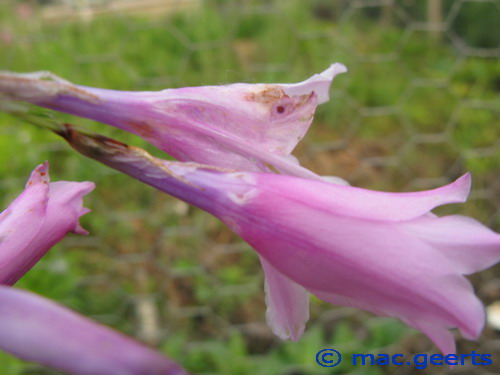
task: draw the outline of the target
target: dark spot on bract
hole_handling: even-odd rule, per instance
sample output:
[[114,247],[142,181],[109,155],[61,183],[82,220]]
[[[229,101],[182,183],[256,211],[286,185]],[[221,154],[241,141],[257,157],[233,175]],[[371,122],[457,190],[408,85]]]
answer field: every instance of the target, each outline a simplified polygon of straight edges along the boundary
[[277,112],[281,114],[284,113],[285,109],[283,106],[278,106],[277,108]]

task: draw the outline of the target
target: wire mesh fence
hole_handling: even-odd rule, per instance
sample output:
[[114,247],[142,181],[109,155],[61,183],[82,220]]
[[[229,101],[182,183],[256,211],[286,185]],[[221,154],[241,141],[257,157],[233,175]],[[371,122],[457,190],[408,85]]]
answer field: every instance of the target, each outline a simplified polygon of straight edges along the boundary
[[[430,189],[449,182],[470,170],[473,175],[473,191],[467,204],[441,208],[439,213],[461,213],[471,216],[500,231],[500,36],[494,30],[500,19],[500,2],[469,0],[447,1],[370,0],[364,1],[152,1],[6,1],[0,5],[0,69],[18,71],[49,70],[78,84],[125,90],[153,90],[172,87],[240,82],[298,82],[338,61],[345,63],[350,72],[335,79],[329,102],[320,106],[310,131],[295,153],[303,165],[322,175],[338,175],[356,186],[391,191]],[[417,371],[414,367],[345,367],[328,371],[315,364],[314,355],[321,348],[334,346],[348,352],[431,353],[438,351],[426,338],[394,321],[344,307],[333,307],[314,299],[306,336],[299,343],[284,343],[275,338],[265,324],[265,308],[262,276],[256,253],[221,224],[204,213],[72,153],[60,140],[6,116],[1,117],[0,135],[2,170],[1,190],[5,193],[4,206],[20,190],[33,166],[48,158],[53,179],[94,180],[99,188],[85,200],[93,212],[83,220],[91,236],[69,238],[51,252],[20,284],[155,346],[200,374],[324,374],[328,373],[411,374]],[[495,267],[472,278],[478,294],[487,306],[500,298],[500,269]],[[458,351],[500,354],[500,336],[488,326],[477,344],[459,339]],[[4,374],[55,374],[36,365],[26,365],[5,357],[0,363]],[[159,153],[135,138],[88,121],[57,115],[63,121],[71,121]],[[453,372],[459,374],[492,374],[500,371],[498,362],[490,366],[459,365]],[[427,374],[447,373],[443,365],[426,368]]]

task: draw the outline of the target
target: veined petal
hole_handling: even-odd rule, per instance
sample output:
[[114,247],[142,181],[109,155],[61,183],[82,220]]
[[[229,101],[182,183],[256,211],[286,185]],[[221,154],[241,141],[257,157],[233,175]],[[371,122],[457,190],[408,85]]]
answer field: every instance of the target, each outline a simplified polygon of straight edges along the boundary
[[[471,181],[470,174],[466,174],[452,183],[436,189],[418,192],[400,193],[391,193],[371,190],[319,181],[310,181],[289,176],[259,175],[257,183],[261,189],[282,197],[286,200],[294,200],[300,203],[320,209],[332,210],[332,212],[341,212],[346,216],[376,220],[395,221],[407,220],[424,215],[434,208],[444,204],[465,202],[470,191]],[[291,179],[289,184],[284,183],[284,179]]]
[[94,184],[89,182],[57,182],[49,184],[48,165],[47,162],[37,167],[33,172],[24,191],[0,216],[0,284],[7,284],[12,285],[36,264],[46,252],[70,232],[81,234],[87,233],[79,226],[79,217],[89,211],[82,206],[82,197],[94,189]]
[[474,219],[469,217],[458,215],[441,217],[430,217],[424,216],[410,222],[405,225],[405,229],[428,244],[442,249],[442,254],[457,267],[456,269],[462,274],[469,274],[481,271],[492,266],[498,262],[498,256],[500,249],[498,234]]
[[180,366],[141,344],[119,333],[92,321],[46,299],[28,292],[0,285],[0,348],[22,359],[39,363],[49,367],[77,375],[180,375],[187,374]]
[[267,309],[266,316],[268,325],[277,336],[284,340],[289,339],[296,341],[302,336],[307,322],[309,318],[309,303],[310,297],[308,291],[279,272],[268,262],[260,256],[260,260],[264,271],[266,300]]

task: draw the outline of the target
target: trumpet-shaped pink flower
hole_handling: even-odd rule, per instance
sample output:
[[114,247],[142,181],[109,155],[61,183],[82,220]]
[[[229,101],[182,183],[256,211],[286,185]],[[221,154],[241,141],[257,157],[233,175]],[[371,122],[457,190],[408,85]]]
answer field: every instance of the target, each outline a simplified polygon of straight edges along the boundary
[[[48,74],[20,74],[0,73],[0,92],[9,99],[26,101],[49,108],[100,121],[139,135],[151,143],[181,161],[191,161],[217,166],[249,171],[277,171],[302,177],[320,179],[316,174],[300,166],[290,153],[302,138],[311,124],[317,105],[329,100],[329,89],[334,76],[347,71],[344,65],[336,63],[322,73],[314,75],[305,81],[294,84],[239,84],[171,89],[155,92],[124,92],[77,86],[52,75],[47,76],[52,80],[41,80]],[[309,295],[261,258],[265,276],[266,302],[268,306],[267,318],[274,332],[283,339],[297,339],[301,336],[308,318]],[[347,184],[339,178],[332,178],[337,182]]]
[[79,224],[79,217],[90,211],[82,206],[82,197],[94,189],[94,184],[90,182],[70,182],[62,181],[49,183],[48,163],[46,162],[33,171],[24,191],[11,204],[7,209],[0,214],[0,284],[13,285],[44,256],[46,252],[70,232],[81,234],[87,233]]
[[74,85],[53,75],[48,75],[51,80],[43,79],[48,74],[34,73],[24,74],[0,73],[0,94],[8,99],[26,101],[48,108],[96,120],[139,135],[154,145],[181,161],[194,161],[212,165],[251,171],[270,171],[274,168],[282,172],[311,178],[318,177],[307,169],[301,168],[290,153],[305,134],[311,124],[317,105],[327,101],[329,96],[328,92],[331,82],[336,75],[347,70],[343,65],[338,63],[321,73],[313,76],[307,80],[296,84],[239,84],[169,89],[157,92],[127,92],[99,89]]
[[0,348],[24,360],[37,362],[49,367],[77,375],[183,375],[187,374],[180,366],[143,345],[109,328],[100,325],[66,308],[32,293],[0,285]]
[[[470,178],[468,174],[449,185],[433,190],[410,193],[385,193],[290,176],[261,173],[226,173],[213,167],[186,163],[169,162],[154,158],[140,149],[130,147],[102,137],[85,136],[68,128],[62,135],[79,151],[131,176],[207,211],[220,219],[249,243],[270,266],[295,287],[296,294],[311,293],[330,303],[363,309],[379,315],[395,317],[424,333],[446,354],[455,352],[455,342],[448,328],[457,327],[465,338],[476,339],[483,328],[485,317],[484,309],[464,275],[480,271],[500,261],[500,236],[473,219],[458,215],[438,217],[430,211],[437,206],[465,201],[470,189]],[[276,304],[294,309],[286,315],[304,317],[306,306],[288,302],[295,293],[288,293]],[[270,324],[281,324],[271,319]]]

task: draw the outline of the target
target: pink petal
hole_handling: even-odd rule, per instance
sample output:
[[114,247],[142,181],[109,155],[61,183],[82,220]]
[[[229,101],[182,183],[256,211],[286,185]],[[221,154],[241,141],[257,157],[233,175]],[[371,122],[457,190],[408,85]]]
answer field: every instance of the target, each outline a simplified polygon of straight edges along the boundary
[[347,68],[342,64],[336,63],[331,65],[328,69],[318,74],[314,75],[308,79],[302,82],[294,84],[281,84],[286,94],[290,96],[309,94],[313,90],[318,97],[318,104],[323,104],[329,100],[329,91],[332,80],[339,74],[347,72]]
[[451,331],[442,325],[429,323],[424,321],[425,322],[417,323],[413,324],[414,327],[419,330],[430,338],[433,343],[438,347],[445,356],[449,354],[456,354],[456,348],[455,339]]
[[474,219],[464,216],[454,215],[438,218],[434,218],[425,216],[413,221],[405,226],[407,230],[432,246],[438,247],[442,249],[442,255],[448,258],[449,261],[453,262],[457,270],[462,274],[469,274],[481,271],[492,266],[498,262],[499,247],[497,234]]
[[277,336],[284,340],[289,339],[296,341],[301,337],[305,329],[305,325],[309,318],[309,292],[279,272],[268,262],[264,258],[260,257],[265,276],[265,286],[267,310],[266,315],[268,325]]
[[77,375],[181,375],[187,373],[175,363],[146,347],[119,333],[92,321],[46,299],[28,292],[0,285],[0,349],[26,360],[40,363],[46,366]]
[[36,264],[46,252],[64,237],[68,232],[86,233],[79,225],[78,218],[88,211],[82,207],[82,197],[94,189],[94,184],[89,182],[57,182],[49,184],[48,164],[47,162],[37,167],[33,172],[24,191],[0,216],[0,283],[12,285]]
[[[322,210],[330,209],[333,213],[340,212],[346,216],[377,220],[398,221],[411,219],[425,214],[434,208],[443,204],[464,202],[470,192],[471,180],[470,174],[466,174],[454,182],[439,188],[427,191],[406,193],[390,193],[370,190],[318,181],[312,181],[285,176],[261,175],[257,183],[261,189],[280,196],[287,200],[289,199]],[[290,179],[290,183],[285,183],[283,179]]]

